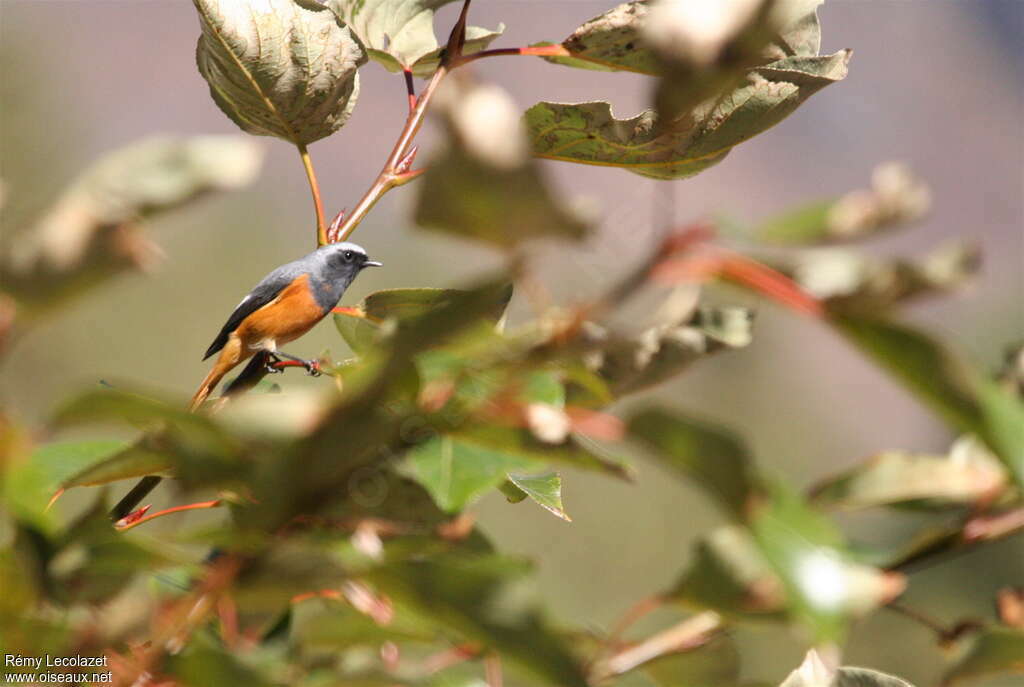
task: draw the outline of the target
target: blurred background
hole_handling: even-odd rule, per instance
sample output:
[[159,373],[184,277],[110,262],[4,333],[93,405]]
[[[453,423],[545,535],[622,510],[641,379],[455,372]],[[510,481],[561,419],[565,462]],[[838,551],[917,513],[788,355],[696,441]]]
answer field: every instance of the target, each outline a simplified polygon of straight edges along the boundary
[[[927,220],[910,229],[871,241],[865,249],[886,255],[919,253],[955,236],[975,238],[983,248],[985,267],[973,287],[955,296],[915,305],[907,317],[950,340],[969,359],[985,368],[999,365],[1006,344],[1024,335],[1024,3],[1019,0],[829,0],[821,10],[824,52],[854,49],[849,78],[817,95],[779,126],[736,149],[723,163],[688,181],[656,182],[615,169],[545,162],[554,184],[599,209],[600,229],[588,244],[570,247],[548,243],[533,247],[537,270],[558,301],[579,300],[647,250],[658,226],[710,216],[754,220],[797,203],[866,186],[872,167],[885,160],[905,160],[932,186],[935,208]],[[0,401],[25,422],[40,422],[60,399],[108,379],[187,397],[205,373],[201,354],[241,296],[270,269],[313,249],[313,215],[297,153],[282,141],[265,139],[269,159],[257,184],[242,191],[208,198],[149,226],[167,254],[152,275],[124,277],[32,331],[0,367]],[[0,0],[0,172],[6,196],[0,242],[12,242],[80,170],[106,151],[154,134],[236,133],[211,99],[193,59],[199,24],[190,3],[170,0]],[[763,466],[801,487],[886,448],[944,452],[953,438],[928,412],[822,327],[762,304],[750,348],[709,359],[655,393],[664,401],[742,431]],[[476,507],[483,527],[503,550],[527,554],[539,562],[538,593],[562,619],[577,625],[606,627],[632,602],[671,583],[688,560],[693,539],[719,521],[700,493],[637,456],[638,483],[630,485],[587,474],[567,474],[564,498],[572,525],[529,505],[508,506],[497,492]],[[353,237],[386,266],[361,277],[345,298],[350,305],[372,290],[404,286],[450,286],[497,263],[497,256],[482,248],[418,231],[408,219],[416,190],[411,185],[387,195]],[[407,112],[402,79],[372,62],[363,68],[361,98],[347,127],[311,147],[330,214],[357,201],[388,154]],[[949,623],[964,616],[991,616],[991,599],[999,587],[1024,581],[1024,537],[1017,537],[915,575],[906,601]],[[478,75],[506,87],[524,110],[537,101],[609,100],[620,118],[646,107],[653,81],[639,75],[597,73],[558,67],[533,58],[500,58],[473,64]],[[845,661],[896,673],[920,685],[934,684],[942,666],[930,632],[883,609],[856,628]],[[583,0],[484,0],[473,5],[472,24],[508,27],[494,48],[558,39],[614,3]],[[738,630],[747,675],[779,680],[802,658],[802,641],[768,628]],[[311,358],[327,348],[340,358],[348,353],[328,320],[289,350]],[[916,522],[906,515],[904,531],[878,531],[869,515],[847,519],[850,532],[879,541],[905,535]],[[324,383],[293,372],[282,379],[288,385]],[[455,12],[449,7],[439,14],[438,27],[449,27]],[[512,315],[530,312],[517,298]],[[420,159],[431,145],[428,125]]]

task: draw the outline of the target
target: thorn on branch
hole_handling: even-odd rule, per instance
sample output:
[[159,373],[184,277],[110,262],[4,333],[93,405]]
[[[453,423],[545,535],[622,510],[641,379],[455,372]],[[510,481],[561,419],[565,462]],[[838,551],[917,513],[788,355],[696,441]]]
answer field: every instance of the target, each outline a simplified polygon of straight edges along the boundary
[[347,213],[347,208],[344,208],[336,214],[327,229],[327,239],[329,243],[335,243],[339,241],[339,231]]
[[411,168],[417,154],[419,146],[414,144],[400,159],[395,168],[395,174],[400,176],[408,173]]
[[137,523],[151,508],[151,504],[148,504],[133,511],[113,524],[116,529],[123,529],[130,525]]

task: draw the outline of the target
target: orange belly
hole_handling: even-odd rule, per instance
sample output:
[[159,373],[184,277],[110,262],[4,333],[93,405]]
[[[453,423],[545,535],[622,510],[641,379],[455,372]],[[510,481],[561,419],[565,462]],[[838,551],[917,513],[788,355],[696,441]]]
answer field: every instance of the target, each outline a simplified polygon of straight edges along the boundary
[[295,280],[272,301],[247,317],[235,331],[244,348],[251,351],[261,349],[270,350],[299,338],[319,322],[326,313],[316,302],[310,289],[308,275],[303,275]]

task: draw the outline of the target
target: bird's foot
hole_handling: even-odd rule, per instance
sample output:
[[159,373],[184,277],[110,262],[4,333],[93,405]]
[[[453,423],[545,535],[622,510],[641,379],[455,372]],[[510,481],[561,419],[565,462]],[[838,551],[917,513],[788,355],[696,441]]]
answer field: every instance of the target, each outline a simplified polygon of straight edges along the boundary
[[281,361],[280,358],[273,354],[268,353],[266,356],[266,360],[265,369],[268,374],[276,374],[283,373],[284,369],[277,366]]

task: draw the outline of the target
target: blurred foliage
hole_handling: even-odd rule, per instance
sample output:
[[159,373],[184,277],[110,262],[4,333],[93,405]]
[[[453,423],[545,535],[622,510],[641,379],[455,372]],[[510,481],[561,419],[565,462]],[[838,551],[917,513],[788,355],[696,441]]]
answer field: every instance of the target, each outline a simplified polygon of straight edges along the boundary
[[[967,281],[978,265],[974,251],[957,247],[922,260],[870,261],[819,253],[818,243],[857,239],[919,218],[927,208],[928,191],[903,168],[880,167],[869,191],[809,205],[754,225],[740,254],[702,224],[668,231],[647,257],[591,301],[550,306],[522,250],[529,238],[582,238],[588,223],[547,185],[531,155],[618,166],[665,179],[686,176],[720,160],[733,146],[777,122],[818,89],[845,76],[848,52],[819,57],[818,0],[745,0],[708,4],[700,20],[685,1],[629,2],[587,23],[562,44],[561,63],[640,72],[658,77],[653,113],[622,123],[605,103],[535,105],[522,121],[498,88],[455,77],[437,98],[446,140],[424,177],[415,213],[423,226],[503,248],[503,268],[459,288],[383,290],[333,314],[352,359],[320,361],[323,389],[302,393],[262,382],[263,368],[194,415],[172,400],[129,388],[90,391],[64,402],[44,428],[21,427],[0,410],[2,521],[0,636],[9,655],[106,655],[115,684],[433,686],[521,684],[659,686],[743,684],[739,648],[728,630],[750,623],[790,628],[816,648],[790,676],[765,676],[761,684],[901,686],[901,679],[838,661],[851,624],[885,607],[921,617],[895,603],[914,581],[911,569],[1024,529],[1024,419],[1018,351],[997,375],[973,369],[941,342],[900,320],[899,307],[913,297],[949,292]],[[753,337],[749,309],[705,303],[700,284],[722,280],[830,326],[962,435],[945,456],[894,446],[803,493],[760,469],[743,438],[715,422],[648,402],[617,417],[618,404],[719,352],[742,349]],[[457,26],[443,59],[432,30],[433,11],[446,0],[360,2],[196,0],[202,27],[198,63],[217,104],[244,130],[304,144],[338,130],[354,107],[361,54],[422,75],[483,47],[499,34]],[[573,502],[562,498],[566,466],[628,481],[636,448],[701,490],[720,510],[724,522],[701,538],[673,586],[652,592],[609,634],[562,624],[530,593],[530,561],[506,555],[475,526],[469,508],[483,495],[500,489],[510,504],[529,502],[568,522]],[[236,186],[251,178],[260,157],[235,138],[145,142],[113,154],[75,184],[3,264],[0,333],[5,335],[138,260],[140,220],[211,190]],[[961,645],[947,669],[949,683],[1022,669],[1024,601],[1010,589],[1001,596],[999,622],[963,623],[937,639]],[[110,524],[106,485],[83,512],[66,519],[49,502],[64,490],[156,474],[173,477],[183,505],[150,514],[134,490],[126,499],[132,512]],[[927,526],[881,550],[846,534],[830,509],[898,508],[922,513]],[[147,535],[146,523],[190,509],[222,509],[214,524]],[[628,642],[621,635],[640,615],[659,606],[673,617],[671,626]],[[55,432],[113,424],[129,425],[133,441],[54,438]],[[537,305],[532,319],[507,327],[504,313],[515,290],[529,292]],[[636,296],[659,290],[664,300],[646,321],[617,317]]]

